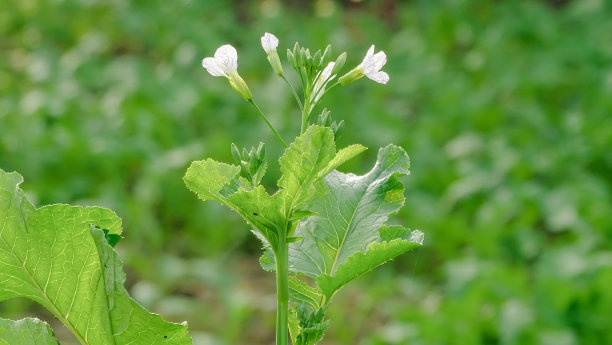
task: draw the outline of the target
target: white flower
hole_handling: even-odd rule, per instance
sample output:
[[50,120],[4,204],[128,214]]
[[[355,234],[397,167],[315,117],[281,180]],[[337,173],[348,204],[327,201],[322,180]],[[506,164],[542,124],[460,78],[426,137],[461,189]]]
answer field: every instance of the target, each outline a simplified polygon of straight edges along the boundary
[[366,54],[360,66],[362,70],[364,75],[370,79],[378,83],[385,84],[389,81],[389,76],[386,72],[380,71],[387,61],[386,54],[382,51],[374,54],[375,45],[372,45]]
[[230,85],[247,101],[252,99],[252,95],[248,87],[237,71],[238,64],[237,61],[237,51],[233,46],[226,44],[217,49],[213,57],[207,57],[203,59],[202,66],[212,75],[216,77],[224,77],[228,78]]
[[338,80],[341,85],[346,85],[361,78],[365,75],[370,79],[378,83],[385,84],[389,81],[389,75],[385,72],[381,71],[382,67],[385,65],[387,60],[386,55],[383,51],[374,54],[375,45],[372,45],[361,63]]
[[230,75],[237,72],[237,50],[232,46],[227,44],[218,48],[215,53],[213,57],[208,57],[204,58],[202,62],[202,66],[212,75],[218,77],[224,76],[228,78],[230,77]]
[[316,103],[321,97],[325,92],[325,87],[328,82],[334,79],[336,75],[331,76],[331,73],[335,65],[335,62],[330,62],[324,69],[324,70],[319,73],[316,79],[313,89],[314,102]]
[[267,58],[272,67],[274,71],[277,75],[282,76],[283,74],[282,63],[281,65],[280,59],[276,50],[278,46],[279,42],[278,38],[274,35],[267,32],[261,37],[261,44],[267,55]]
[[261,43],[263,48],[267,54],[270,54],[272,50],[275,50],[278,46],[279,42],[278,38],[274,35],[267,32],[261,38]]

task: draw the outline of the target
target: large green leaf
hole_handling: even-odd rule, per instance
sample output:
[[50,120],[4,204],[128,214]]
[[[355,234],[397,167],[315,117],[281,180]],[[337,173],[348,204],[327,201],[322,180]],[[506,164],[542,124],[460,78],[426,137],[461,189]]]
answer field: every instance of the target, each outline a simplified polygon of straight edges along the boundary
[[320,291],[328,297],[342,285],[394,257],[417,246],[412,240],[423,237],[415,233],[411,240],[399,238],[383,239],[379,230],[391,214],[398,210],[404,203],[403,186],[396,177],[409,173],[409,158],[401,148],[390,145],[380,150],[376,164],[370,172],[362,176],[334,171],[326,176],[309,205],[308,209],[316,214],[303,220],[294,236],[304,237],[302,241],[290,244],[290,269],[318,280]]
[[25,297],[37,302],[49,310],[72,331],[82,344],[101,345],[116,344],[191,344],[185,325],[174,324],[163,321],[159,315],[149,313],[129,297],[124,287],[125,278],[119,258],[107,241],[107,237],[120,236],[122,223],[115,213],[107,209],[95,207],[84,208],[65,205],[52,205],[36,209],[27,200],[18,186],[23,180],[17,173],[6,173],[0,169],[0,301],[18,297]]
[[17,321],[0,319],[0,345],[59,345],[50,326],[46,323],[40,320],[32,318],[28,318]]

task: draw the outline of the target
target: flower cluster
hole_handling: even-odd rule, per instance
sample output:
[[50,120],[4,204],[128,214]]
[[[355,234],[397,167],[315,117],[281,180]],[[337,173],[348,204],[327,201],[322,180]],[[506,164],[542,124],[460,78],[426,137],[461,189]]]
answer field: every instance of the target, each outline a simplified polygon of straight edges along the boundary
[[[226,44],[217,49],[213,57],[203,58],[202,65],[211,75],[219,77],[222,76],[228,78],[231,85],[246,101],[252,99],[252,95],[247,85],[237,72],[237,54],[236,50],[233,46]],[[385,84],[389,81],[389,75],[380,69],[387,63],[386,54],[382,51],[374,54],[375,45],[372,45],[361,63],[349,72],[337,80],[340,85],[346,85],[365,76],[378,83]],[[279,42],[278,38],[274,35],[266,32],[261,38],[261,44],[275,73],[280,76],[284,75],[277,49]],[[325,68],[315,76],[313,86],[313,101],[318,101],[325,92],[325,88],[326,84],[334,79],[336,75],[331,75],[337,62],[329,62]],[[289,54],[293,55],[293,59],[295,59],[295,53],[289,50]],[[345,60],[345,54],[341,55]]]
[[[387,61],[386,54],[382,51],[374,53],[374,44],[370,47],[361,63],[344,75],[336,79],[346,60],[346,53],[342,53],[333,62],[331,45],[323,51],[319,50],[313,53],[296,43],[293,50],[287,49],[287,58],[292,68],[296,71],[302,84],[303,97],[299,97],[294,87],[284,75],[282,65],[277,50],[280,41],[275,35],[266,32],[261,38],[261,45],[274,72],[288,84],[302,112],[302,119],[301,128],[303,133],[312,117],[313,109],[317,106],[324,94],[337,85],[343,86],[353,82],[365,76],[378,83],[385,84],[389,81],[389,75],[381,70]],[[203,58],[202,65],[211,75],[218,77],[226,77],[233,88],[246,100],[253,104],[264,120],[284,145],[285,143],[253,100],[251,92],[245,82],[237,72],[238,60],[236,49],[232,46],[227,44],[218,48],[213,57]]]

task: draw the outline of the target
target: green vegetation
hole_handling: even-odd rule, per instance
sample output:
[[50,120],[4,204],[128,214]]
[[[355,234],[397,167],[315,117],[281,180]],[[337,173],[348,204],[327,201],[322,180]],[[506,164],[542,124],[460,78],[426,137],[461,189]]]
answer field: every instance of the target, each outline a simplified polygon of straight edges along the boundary
[[[125,279],[121,261],[111,246],[120,240],[121,221],[113,212],[107,209],[92,207],[83,208],[66,205],[51,205],[36,209],[29,203],[18,186],[23,181],[19,174],[0,171],[0,217],[1,221],[0,244],[0,301],[21,297],[26,297],[42,305],[69,329],[82,345],[137,344],[192,344],[185,325],[173,324],[163,321],[159,315],[150,314],[129,297],[124,287]],[[4,344],[28,343],[32,338],[37,340],[31,344],[54,343],[54,338],[45,325],[37,320],[25,319],[18,322],[0,319],[0,339]]]
[[[368,147],[381,147],[391,142],[411,153],[411,176],[405,180],[405,206],[392,220],[427,232],[427,245],[360,279],[336,295],[326,314],[332,322],[323,344],[603,344],[611,337],[612,283],[612,182],[612,92],[611,5],[604,1],[576,0],[557,8],[540,1],[443,1],[371,2],[345,6],[322,0],[311,8],[284,7],[272,0],[260,3],[188,2],[56,2],[37,0],[0,3],[0,168],[23,173],[28,197],[36,206],[59,202],[86,206],[99,205],[113,209],[124,219],[125,239],[116,245],[127,271],[129,292],[148,309],[176,322],[188,320],[195,344],[271,344],[269,331],[274,323],[273,277],[248,263],[258,256],[260,244],[249,235],[242,220],[212,203],[200,203],[181,181],[189,162],[207,157],[230,162],[232,140],[241,148],[264,140],[271,158],[281,155],[274,135],[239,95],[229,93],[225,80],[211,78],[199,63],[221,44],[230,43],[240,49],[240,71],[261,107],[283,137],[292,137],[301,131],[291,92],[261,62],[266,55],[256,43],[264,32],[282,33],[282,40],[323,49],[327,43],[348,54],[347,66],[358,64],[370,43],[387,52],[390,81],[385,87],[372,83],[356,83],[349,88],[334,88],[323,102],[346,127],[337,147],[359,142]],[[13,319],[33,314],[53,321],[23,300],[0,302],[0,317]],[[341,166],[341,171],[366,172],[376,159],[377,150],[369,150]],[[273,186],[281,173],[273,160],[261,184]],[[53,327],[62,344],[72,344],[59,327]]]

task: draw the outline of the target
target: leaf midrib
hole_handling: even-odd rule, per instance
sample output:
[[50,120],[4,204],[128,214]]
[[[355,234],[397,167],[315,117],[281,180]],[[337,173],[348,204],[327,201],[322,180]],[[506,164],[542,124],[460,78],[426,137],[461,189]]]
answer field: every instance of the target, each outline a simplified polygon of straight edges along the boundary
[[[370,188],[371,184],[380,179],[380,177],[385,171],[389,169],[381,169],[380,173],[376,177],[370,185],[366,187],[363,193],[362,193],[356,206],[347,225],[347,231],[344,233],[342,241],[340,243],[333,262],[332,267],[330,272],[323,272],[329,275],[333,275],[336,270],[338,265],[338,261],[340,253],[341,252],[349,232],[353,233],[353,231],[349,231],[350,229],[356,213],[359,208],[363,198]],[[403,155],[399,155],[388,167],[392,167]]]

